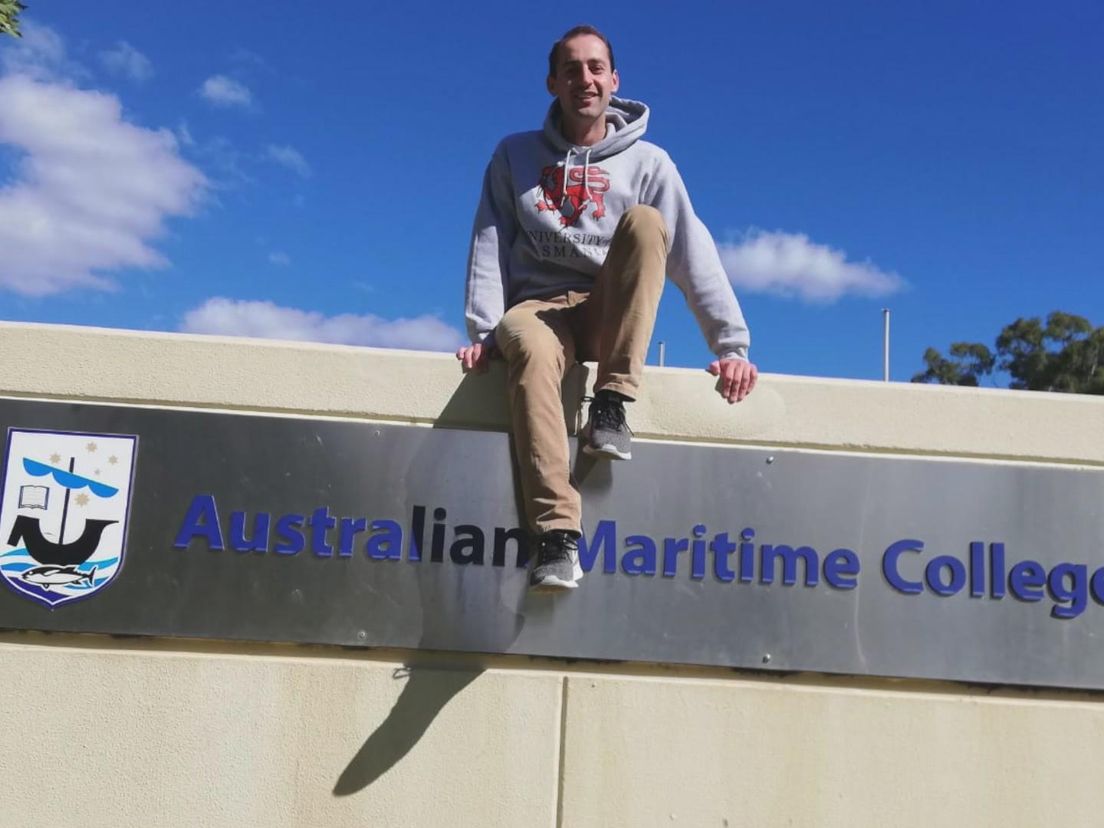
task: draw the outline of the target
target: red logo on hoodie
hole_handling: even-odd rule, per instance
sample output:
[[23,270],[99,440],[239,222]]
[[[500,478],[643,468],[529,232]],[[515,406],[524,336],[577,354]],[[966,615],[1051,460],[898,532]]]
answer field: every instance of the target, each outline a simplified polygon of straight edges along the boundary
[[561,214],[559,221],[562,226],[574,226],[590,204],[594,205],[593,218],[600,219],[605,215],[604,195],[610,188],[608,171],[596,166],[573,166],[569,168],[567,185],[564,181],[565,166],[548,166],[542,169],[539,184],[541,191],[536,207],[539,212],[555,210]]

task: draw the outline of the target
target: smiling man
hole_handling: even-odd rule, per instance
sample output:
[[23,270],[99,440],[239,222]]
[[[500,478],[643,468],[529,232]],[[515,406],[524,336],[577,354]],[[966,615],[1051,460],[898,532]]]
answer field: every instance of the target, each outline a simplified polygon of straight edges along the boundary
[[670,277],[684,293],[715,356],[708,370],[720,379],[717,389],[730,404],[741,401],[756,386],[757,368],[747,360],[749,333],[709,232],[694,213],[677,169],[665,151],[643,140],[650,110],[642,103],[613,96],[620,84],[609,39],[591,26],[577,26],[555,43],[549,56],[548,91],[555,97],[542,130],[510,135],[499,144],[487,169],[473,232],[466,288],[466,319],[472,343],[456,352],[464,370],[485,371],[487,360],[499,352],[506,359],[509,402],[527,523],[536,536],[536,553],[529,584],[536,589],[573,589],[581,575],[577,541],[581,533],[581,500],[570,479],[570,454],[561,394],[561,380],[574,361],[597,360],[598,367],[582,449],[598,457],[626,460],[632,456],[624,405],[636,399],[665,277]]

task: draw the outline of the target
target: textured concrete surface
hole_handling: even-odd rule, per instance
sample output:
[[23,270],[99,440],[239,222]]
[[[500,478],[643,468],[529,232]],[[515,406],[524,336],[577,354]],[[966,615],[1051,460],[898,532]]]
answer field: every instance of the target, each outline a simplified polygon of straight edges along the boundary
[[[297,343],[0,322],[0,394],[299,413],[506,430],[502,363],[485,376],[462,377],[453,355]],[[713,391],[713,379],[703,371],[648,368],[642,397],[631,408],[632,425],[638,436],[665,439],[952,455],[1104,465],[1104,397],[764,375],[755,393],[738,406],[727,406]],[[588,388],[588,367],[578,367],[566,382],[570,398],[578,399]]]
[[7,714],[0,732],[0,826],[113,826],[420,826],[550,826],[555,824],[562,679],[550,674],[466,668],[404,670],[400,662],[130,651],[0,643],[0,671]]
[[562,824],[570,826],[847,826],[990,826],[1097,825],[1104,801],[1098,770],[1104,758],[1104,704],[1090,695],[1038,700],[1028,692],[1001,698],[975,692],[935,693],[913,690],[810,687],[786,683],[583,676],[570,678],[567,685]]
[[[346,654],[337,650],[114,639],[0,632],[0,675],[7,709],[0,732],[0,828],[11,826],[619,826],[623,825],[976,826],[1098,825],[1104,801],[1098,770],[1104,763],[1104,696],[812,676],[755,679],[729,671],[638,665],[586,665],[432,654]],[[356,418],[466,428],[505,429],[501,365],[484,377],[461,377],[453,357],[335,346],[0,323],[0,395]],[[657,439],[1019,460],[1104,467],[1104,398],[763,375],[756,394],[734,409],[719,401],[705,372],[651,368],[631,421],[639,436]],[[586,388],[588,368],[578,367],[568,379],[569,408]]]

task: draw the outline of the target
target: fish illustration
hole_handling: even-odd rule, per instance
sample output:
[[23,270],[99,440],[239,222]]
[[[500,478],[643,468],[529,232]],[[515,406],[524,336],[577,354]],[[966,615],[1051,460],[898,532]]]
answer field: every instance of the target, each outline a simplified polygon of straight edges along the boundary
[[95,566],[87,573],[80,570],[75,566],[67,566],[63,567],[48,565],[33,568],[21,574],[21,579],[27,582],[39,586],[49,592],[53,586],[64,586],[84,582],[89,584],[93,583],[96,570]]

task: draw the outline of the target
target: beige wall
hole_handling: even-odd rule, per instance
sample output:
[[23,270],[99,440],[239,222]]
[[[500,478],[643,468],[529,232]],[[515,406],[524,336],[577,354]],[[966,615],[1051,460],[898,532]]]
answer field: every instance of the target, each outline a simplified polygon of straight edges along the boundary
[[[0,634],[0,681],[6,703],[0,738],[0,826],[195,825],[549,825],[1098,825],[1104,802],[1098,768],[1104,765],[1104,695],[806,675],[795,677],[656,665],[600,666],[535,659],[57,635],[13,631]],[[453,357],[367,349],[0,323],[0,395],[234,410],[504,429],[500,371],[461,382]],[[653,368],[632,415],[637,434],[657,439],[970,457],[1104,468],[1104,400],[1098,398],[765,376],[753,397],[733,409],[720,402],[703,372]],[[571,379],[581,391],[585,368]]]

